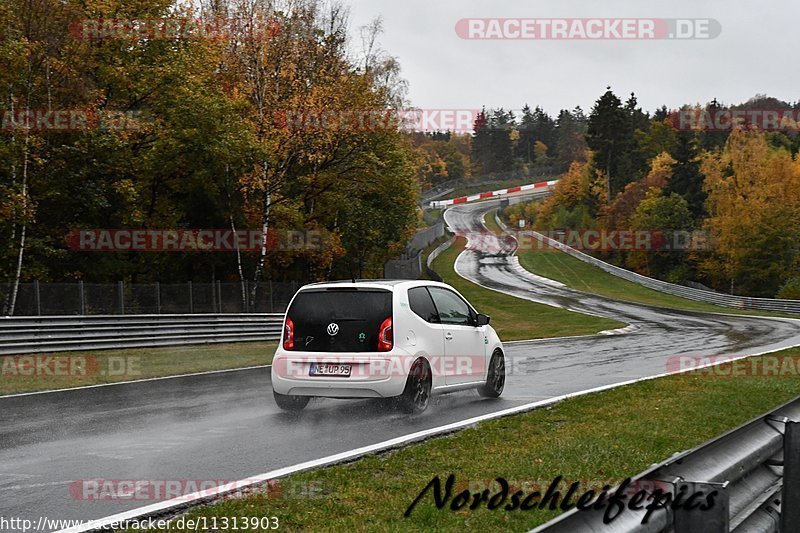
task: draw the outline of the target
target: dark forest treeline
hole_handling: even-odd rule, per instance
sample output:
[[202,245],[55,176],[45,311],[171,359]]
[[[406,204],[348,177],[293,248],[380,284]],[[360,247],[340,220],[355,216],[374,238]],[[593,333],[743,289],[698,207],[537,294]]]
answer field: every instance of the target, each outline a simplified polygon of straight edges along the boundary
[[[302,280],[380,275],[384,261],[401,251],[417,225],[419,155],[407,136],[394,129],[287,127],[286,118],[321,109],[340,110],[396,109],[404,104],[405,84],[399,76],[399,64],[378,47],[379,22],[361,30],[359,40],[348,34],[346,8],[319,0],[235,0],[210,2],[193,11],[166,0],[62,2],[47,0],[9,0],[0,4],[0,107],[6,119],[28,111],[86,111],[90,117],[102,117],[90,127],[71,129],[15,127],[7,119],[0,134],[0,281],[150,281],[295,279]],[[70,231],[89,228],[196,229],[248,229],[276,234],[291,231],[324,235],[324,244],[312,250],[265,249],[242,253],[84,253],[68,250],[65,238]],[[212,38],[151,33],[147,39],[122,38],[110,30],[87,35],[84,21],[115,20],[157,21],[166,19],[236,21],[234,32]]]
[[[698,241],[678,251],[618,251],[606,253],[604,258],[650,276],[678,283],[698,281],[725,292],[762,297],[800,298],[800,129],[797,122],[800,106],[760,95],[741,105],[725,106],[715,100],[704,106],[687,106],[671,111],[663,107],[652,114],[642,111],[633,95],[624,103],[609,89],[598,99],[587,118],[584,138],[587,149],[585,159],[575,159],[560,181],[555,194],[544,202],[514,206],[507,212],[514,223],[521,219],[543,229],[560,228],[659,231],[668,235],[677,232],[694,233]],[[498,164],[476,143],[504,145],[503,169],[523,163],[519,142],[521,126],[501,110],[487,113],[489,125],[512,122],[512,127],[475,133],[473,141],[473,166]],[[545,136],[532,139],[534,145],[544,142]],[[562,149],[557,137],[555,155],[559,155]]]
[[[168,0],[66,2],[9,0],[0,6],[0,281],[112,281],[311,280],[381,275],[384,261],[399,254],[419,224],[418,191],[452,179],[497,175],[540,176],[545,172],[566,173],[557,195],[540,207],[525,206],[518,215],[543,226],[706,230],[715,240],[715,251],[703,254],[619,254],[611,259],[644,273],[675,281],[697,280],[736,293],[770,296],[800,291],[798,271],[797,127],[767,133],[677,127],[674,113],[663,108],[651,114],[641,110],[634,95],[623,102],[609,89],[587,114],[579,107],[551,116],[539,107],[480,112],[473,133],[406,133],[395,127],[327,127],[296,118],[320,110],[399,110],[407,106],[399,64],[377,45],[380,23],[350,33],[344,7],[319,0],[212,0],[192,10]],[[73,229],[244,229],[275,235],[303,232],[321,239],[317,246],[286,249],[271,247],[238,253],[76,252],[66,242]],[[141,39],[100,32],[87,36],[85,21],[153,20],[236,20],[236,31],[220,37],[150,35]],[[102,119],[85,128],[58,130],[13,127],[6,119],[24,112],[77,111]],[[732,109],[798,110],[798,106],[761,96]],[[683,109],[715,113],[728,107],[713,102]],[[0,296],[6,311],[13,300],[13,290]],[[269,29],[253,36],[253,28]]]

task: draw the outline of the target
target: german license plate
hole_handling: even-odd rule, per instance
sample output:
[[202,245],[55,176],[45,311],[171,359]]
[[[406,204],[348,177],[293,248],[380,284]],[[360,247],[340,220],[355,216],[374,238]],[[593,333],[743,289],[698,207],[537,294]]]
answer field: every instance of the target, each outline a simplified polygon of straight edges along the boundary
[[350,377],[351,371],[351,364],[346,364],[316,363],[311,363],[309,375],[312,376]]

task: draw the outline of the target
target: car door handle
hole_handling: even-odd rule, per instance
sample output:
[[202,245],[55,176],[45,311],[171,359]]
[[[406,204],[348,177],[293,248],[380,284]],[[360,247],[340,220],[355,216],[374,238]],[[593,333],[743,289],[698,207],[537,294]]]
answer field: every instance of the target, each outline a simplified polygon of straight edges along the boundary
[[447,334],[446,332],[445,339],[448,340],[448,341],[453,339],[453,338],[452,334],[448,332]]

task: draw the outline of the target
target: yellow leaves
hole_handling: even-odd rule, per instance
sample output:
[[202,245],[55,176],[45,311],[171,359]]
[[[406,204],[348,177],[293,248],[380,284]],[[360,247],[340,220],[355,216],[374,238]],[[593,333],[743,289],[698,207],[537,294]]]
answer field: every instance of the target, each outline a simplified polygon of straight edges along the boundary
[[651,163],[651,169],[648,176],[671,176],[672,172],[672,167],[676,162],[674,158],[667,152],[662,152],[653,159]]
[[735,130],[731,135],[723,152],[706,154],[701,162],[701,170],[706,176],[705,188],[708,193],[708,208],[714,217],[730,217],[739,221],[748,220],[758,216],[764,209],[769,209],[777,203],[785,204],[786,199],[796,203],[798,199],[797,186],[800,179],[798,172],[800,165],[784,150],[770,149],[762,133],[742,130]]
[[[702,160],[701,169],[706,176],[705,189],[708,194],[707,207],[710,214],[706,224],[716,243],[716,255],[703,265],[707,272],[722,271],[730,278],[734,278],[747,264],[752,262],[758,247],[754,243],[765,237],[760,232],[775,231],[776,237],[799,234],[800,230],[800,162],[783,149],[774,149],[769,146],[763,133],[753,131],[733,130],[723,151],[705,154]],[[781,220],[791,227],[775,228],[775,223],[769,222],[779,212]]]
[[647,176],[641,180],[627,184],[624,191],[615,198],[608,212],[609,226],[613,228],[624,229],[629,229],[631,216],[650,191],[656,191],[659,195],[672,176],[672,166],[676,162],[666,151],[655,157],[651,163],[651,169]]
[[127,225],[135,224],[142,221],[145,218],[140,208],[141,202],[139,202],[139,194],[132,180],[126,178],[114,182],[113,187],[114,191],[122,197],[124,202],[130,206],[130,210],[123,213],[123,223]]
[[558,203],[572,207],[578,203],[586,196],[590,187],[588,163],[574,162],[570,166],[568,172],[564,175],[556,186],[553,197],[558,199]]
[[555,187],[552,195],[544,201],[538,212],[539,224],[545,228],[551,221],[556,210],[560,207],[571,209],[582,203],[587,203],[592,196],[596,196],[599,192],[593,188],[588,163],[575,161],[571,164],[567,173],[563,175]]
[[27,222],[33,222],[35,219],[36,205],[29,196],[24,195],[19,192],[7,192],[8,190],[3,191],[0,188],[0,192],[6,192],[0,202],[0,222],[14,222],[18,223]]
[[543,161],[547,156],[548,146],[539,140],[537,140],[534,145],[534,153],[537,161]]

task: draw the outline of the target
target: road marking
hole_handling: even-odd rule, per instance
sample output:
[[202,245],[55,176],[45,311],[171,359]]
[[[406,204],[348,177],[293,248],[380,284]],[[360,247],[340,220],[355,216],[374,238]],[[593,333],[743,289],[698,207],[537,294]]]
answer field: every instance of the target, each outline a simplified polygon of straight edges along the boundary
[[17,491],[35,488],[43,488],[45,487],[69,485],[69,484],[74,482],[74,480],[70,480],[66,481],[60,481],[37,483],[33,484],[23,485],[8,486],[0,487],[0,491],[8,491],[10,490]]
[[140,383],[197,376],[215,374],[228,373],[232,372],[268,368],[272,365],[256,365],[246,367],[208,371],[157,377],[108,383],[66,388],[5,395],[0,396],[0,400],[7,398],[11,398],[54,393],[58,393],[68,391],[76,391],[104,387],[120,385]]

